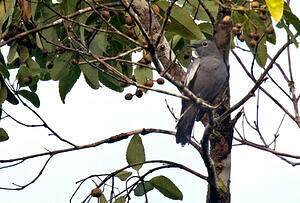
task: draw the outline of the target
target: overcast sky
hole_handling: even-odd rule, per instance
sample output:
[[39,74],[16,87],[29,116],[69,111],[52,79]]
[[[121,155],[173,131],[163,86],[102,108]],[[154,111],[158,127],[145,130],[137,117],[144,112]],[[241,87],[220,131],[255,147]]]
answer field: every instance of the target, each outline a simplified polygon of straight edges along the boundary
[[[62,104],[59,97],[57,82],[39,82],[38,92],[41,102],[41,106],[37,111],[60,136],[78,145],[88,144],[124,132],[141,128],[157,128],[171,130],[175,130],[176,123],[166,107],[165,98],[178,117],[180,110],[180,99],[153,92],[149,92],[140,99],[135,97],[130,101],[124,100],[124,95],[129,92],[134,93],[134,88],[126,88],[123,93],[116,93],[104,87],[97,90],[89,89],[82,76],[67,97],[66,104]],[[0,191],[1,202],[10,203],[28,202],[33,203],[54,203],[67,202],[78,185],[74,182],[93,174],[108,173],[127,165],[125,154],[129,139],[121,142],[81,151],[62,154],[55,156],[50,162],[43,174],[37,182],[22,191]],[[232,170],[231,185],[232,203],[270,202],[274,203],[289,202],[300,202],[299,188],[300,184],[300,166],[292,167],[275,156],[246,146],[237,146],[232,149]],[[0,159],[5,159],[19,157],[41,152],[69,147],[52,136],[48,136],[48,131],[41,128],[27,128],[19,125],[8,119],[3,119],[0,126],[7,130],[10,138],[7,142],[0,143]],[[173,136],[161,134],[151,134],[142,137],[145,148],[146,160],[163,159],[177,162],[206,175],[206,170],[198,153],[190,146],[182,147],[176,143]],[[184,173],[178,169],[169,169],[153,173],[151,177],[162,174],[170,178],[180,189],[184,195],[183,203],[198,202],[205,202],[207,186],[206,182],[191,175]],[[46,159],[44,157],[27,161],[16,167],[1,170],[0,177],[0,187],[9,186],[13,183],[21,185],[31,181],[38,173]],[[270,141],[273,136],[284,114],[268,99],[261,94],[261,114],[262,132]],[[300,155],[300,132],[295,124],[286,117],[280,130],[280,137],[278,141],[278,151]],[[233,105],[246,94],[253,84],[239,66],[233,56],[230,56],[231,71],[230,86]],[[28,124],[37,124],[38,120],[33,114],[21,105],[13,106],[6,102],[2,107],[17,119]],[[298,89],[300,80],[299,63],[300,50],[291,45],[292,62],[296,84]],[[75,198],[75,202],[81,202],[94,186],[92,180],[84,185]],[[175,202],[164,197],[155,190],[148,194],[149,202]],[[252,98],[245,106],[245,110],[250,119],[254,120],[256,98]],[[286,37],[282,31],[277,37],[278,46],[268,46],[271,56],[275,55],[277,48],[285,42]],[[156,84],[155,88],[162,88],[171,92],[179,93],[177,89],[167,83],[162,86]],[[246,134],[248,138],[258,142],[258,137],[255,132],[247,129]],[[196,124],[195,137],[200,138],[204,127],[200,124]],[[246,65],[250,67],[252,56],[243,54],[242,59]],[[293,1],[293,10],[299,17],[300,5],[299,1]],[[283,68],[287,71],[286,54],[279,59]],[[143,198],[133,198],[131,202],[144,202]],[[271,72],[276,77],[278,73],[275,66]],[[141,172],[146,172],[149,167],[142,167]],[[108,189],[106,195],[110,195]],[[123,185],[117,186],[122,189]]]

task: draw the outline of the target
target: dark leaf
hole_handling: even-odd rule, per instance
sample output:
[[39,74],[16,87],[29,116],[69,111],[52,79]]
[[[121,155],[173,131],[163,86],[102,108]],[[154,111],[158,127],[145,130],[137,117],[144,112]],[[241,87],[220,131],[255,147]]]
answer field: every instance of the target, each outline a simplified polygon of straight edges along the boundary
[[7,63],[10,64],[18,57],[17,50],[17,48],[18,46],[16,42],[14,42],[10,48],[9,51],[7,58]]
[[[153,185],[148,181],[143,182],[145,183],[138,183],[135,189],[134,190],[134,195],[137,196],[142,196],[146,193],[154,189]],[[143,185],[144,184],[144,187]]]
[[136,79],[138,84],[140,84],[144,85],[146,82],[146,81],[150,79],[151,81],[153,78],[153,74],[152,69],[151,69],[141,66],[138,65],[134,70],[134,75]]
[[80,76],[81,71],[78,65],[76,65],[71,67],[69,73],[64,77],[59,80],[59,91],[62,102],[65,103],[65,98],[66,96],[70,91],[76,82],[77,80]]
[[[0,106],[1,106],[3,102],[7,99],[7,86],[6,88],[5,84],[0,83],[0,88],[1,86],[0,93]],[[2,113],[2,109],[1,107],[1,111]]]
[[20,95],[32,103],[35,107],[39,108],[40,104],[40,101],[38,95],[36,93],[26,90],[21,90],[17,91],[18,92],[16,93]]
[[287,10],[284,10],[283,13],[285,20],[290,24],[292,24],[297,31],[299,34],[300,32],[300,21],[298,17],[291,12]]
[[[103,66],[100,66],[102,70],[106,71],[107,72],[98,71],[98,74],[99,80],[102,84],[111,89],[118,92],[121,92],[125,89],[121,87],[120,87],[119,83],[120,82],[115,79],[115,78],[110,76],[106,70],[107,69]],[[113,75],[115,74],[110,73]],[[117,69],[117,66],[116,67]]]
[[[145,153],[144,148],[141,137],[137,134],[133,136],[127,148],[126,157],[127,161],[129,165],[133,165],[139,163],[143,163],[145,160]],[[138,171],[142,166],[142,164],[134,166],[132,168]]]
[[[195,22],[193,20],[190,15],[184,8],[180,7],[175,4],[172,9],[170,16],[171,23],[167,26],[168,31],[174,32],[180,35],[185,38],[190,39],[200,39],[202,38],[202,34],[199,28]],[[156,4],[160,7],[163,12],[166,12],[167,10],[170,5],[171,4],[166,1],[158,1]]]
[[132,172],[128,171],[123,171],[119,172],[116,176],[117,177],[122,181],[128,180],[126,179],[131,176]]
[[177,187],[171,180],[164,176],[159,176],[152,178],[150,181],[151,184],[165,196],[171,199],[176,200],[181,200],[183,199],[183,195],[182,193]]
[[7,70],[6,66],[0,63],[0,72],[5,78],[9,78],[10,75],[8,70]]
[[62,78],[66,77],[68,74],[71,64],[70,62],[73,57],[73,54],[68,52],[65,52],[65,53],[54,59],[56,60],[52,61],[54,62],[54,66],[50,71],[50,75],[53,80],[59,80]]
[[100,87],[98,77],[98,70],[96,68],[92,67],[88,64],[84,64],[86,65],[80,65],[80,69],[81,69],[84,75],[88,85],[92,88],[94,89],[98,89]]
[[9,137],[6,131],[2,128],[0,128],[0,142],[1,142],[5,141],[9,139]]

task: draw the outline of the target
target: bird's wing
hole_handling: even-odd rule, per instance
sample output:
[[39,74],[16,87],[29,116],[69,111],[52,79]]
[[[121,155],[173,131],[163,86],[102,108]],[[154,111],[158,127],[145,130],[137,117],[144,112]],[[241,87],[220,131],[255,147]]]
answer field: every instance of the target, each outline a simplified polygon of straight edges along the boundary
[[[188,87],[195,94],[201,98],[209,102],[212,102],[223,87],[224,82],[226,81],[227,75],[227,70],[225,65],[222,60],[219,59],[214,57],[203,57],[199,63],[198,67],[191,81],[189,82]],[[209,64],[209,66],[206,65]]]
[[187,71],[186,77],[184,83],[185,86],[188,86],[189,84],[193,79],[196,72],[200,64],[200,60],[201,62],[200,58],[195,58],[189,65]]

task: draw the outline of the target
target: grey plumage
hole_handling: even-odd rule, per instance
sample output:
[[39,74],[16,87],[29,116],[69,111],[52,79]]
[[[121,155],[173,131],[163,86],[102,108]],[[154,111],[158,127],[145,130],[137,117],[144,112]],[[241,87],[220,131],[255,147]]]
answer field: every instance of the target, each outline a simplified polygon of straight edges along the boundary
[[[209,103],[212,103],[216,97],[223,88],[224,84],[228,77],[228,73],[227,68],[224,62],[223,58],[220,53],[214,42],[207,40],[202,40],[190,46],[196,49],[198,57],[193,60],[188,67],[186,77],[184,83],[186,87],[190,90],[197,96],[203,99]],[[176,142],[185,145],[188,141],[191,135],[195,120],[200,121],[205,113],[205,111],[191,101],[187,100],[182,100],[181,117],[177,125]]]

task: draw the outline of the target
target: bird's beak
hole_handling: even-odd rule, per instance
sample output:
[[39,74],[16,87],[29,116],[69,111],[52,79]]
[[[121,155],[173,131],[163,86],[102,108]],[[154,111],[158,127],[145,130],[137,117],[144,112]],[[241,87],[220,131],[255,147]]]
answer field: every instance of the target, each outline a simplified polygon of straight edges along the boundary
[[191,44],[186,46],[189,48],[196,48],[196,44]]

